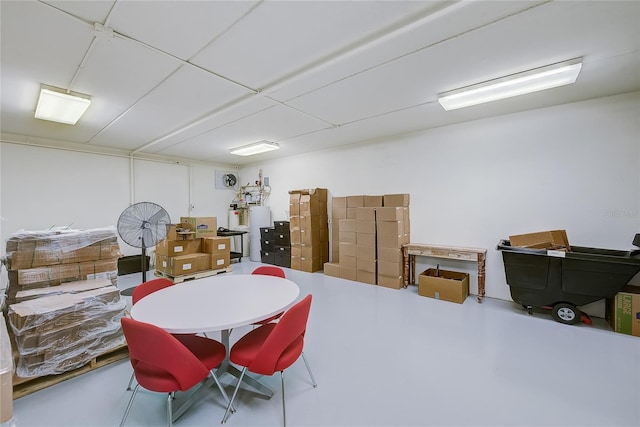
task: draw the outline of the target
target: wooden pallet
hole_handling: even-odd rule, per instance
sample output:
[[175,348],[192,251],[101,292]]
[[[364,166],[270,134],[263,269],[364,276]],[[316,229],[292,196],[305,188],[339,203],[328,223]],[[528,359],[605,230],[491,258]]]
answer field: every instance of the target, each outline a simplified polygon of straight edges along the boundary
[[193,274],[187,275],[173,276],[169,274],[155,270],[155,276],[168,278],[175,283],[181,283],[185,281],[191,280],[198,279],[232,271],[232,266],[227,267],[222,269],[201,271]]
[[92,359],[85,365],[81,367],[61,374],[29,378],[22,378],[14,375],[13,380],[13,400],[51,386],[94,370],[98,368],[115,362],[123,359],[128,358],[128,347],[124,345],[100,355]]

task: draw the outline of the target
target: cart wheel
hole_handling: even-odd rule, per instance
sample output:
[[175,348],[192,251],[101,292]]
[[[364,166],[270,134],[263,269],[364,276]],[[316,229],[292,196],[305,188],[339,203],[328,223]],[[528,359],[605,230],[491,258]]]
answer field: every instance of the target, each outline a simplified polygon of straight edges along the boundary
[[580,320],[580,311],[576,307],[571,304],[567,303],[559,303],[554,305],[552,311],[552,316],[555,321],[566,324],[577,324]]

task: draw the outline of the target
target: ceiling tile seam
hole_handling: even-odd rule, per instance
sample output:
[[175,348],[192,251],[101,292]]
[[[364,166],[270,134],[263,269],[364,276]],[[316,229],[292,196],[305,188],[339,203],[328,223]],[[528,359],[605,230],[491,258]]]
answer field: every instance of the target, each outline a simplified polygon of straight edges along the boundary
[[257,94],[246,94],[231,101],[230,101],[214,110],[205,114],[183,126],[160,137],[155,139],[140,147],[134,150],[133,154],[144,150],[156,144],[201,124],[207,120],[229,109],[243,104],[253,99],[261,94]]
[[[354,46],[352,50],[339,52],[337,57],[326,56],[323,63],[323,59],[315,61],[310,65],[291,73],[262,89],[257,91],[254,95],[266,95],[301,77],[303,75],[325,66],[325,62],[332,61],[350,54],[351,52],[360,47]],[[146,149],[160,142],[192,127],[197,125],[203,121],[216,115],[224,111],[223,106],[212,111],[208,116],[206,115],[188,124],[183,128],[179,128],[167,134],[153,140],[143,146],[133,151],[136,152]],[[467,3],[459,0],[454,3],[445,3],[439,8],[435,10],[428,9],[429,13],[426,15],[422,15],[415,20],[421,22],[426,19],[430,20],[459,7],[464,7]],[[250,99],[245,96],[226,104],[227,109],[241,104]],[[364,46],[374,42],[370,40],[362,42]],[[401,31],[404,26],[393,31]],[[183,61],[188,64],[193,65],[191,62]],[[174,56],[169,54],[165,52],[168,56]],[[155,49],[151,46],[148,47]]]
[[488,27],[502,21],[553,2],[555,0],[547,0],[520,10],[500,17],[486,23],[464,31],[444,38],[414,50],[371,66],[315,88],[285,100],[285,102],[290,102],[296,99],[316,92],[341,82],[363,74],[374,70],[423,51],[455,39],[468,34]]
[[184,143],[192,139],[198,138],[208,133],[222,128],[247,118],[266,111],[270,109],[275,108],[275,105],[271,105],[260,110],[252,113],[247,114],[234,120],[228,121],[212,128],[208,128],[204,131],[197,134],[181,140],[162,148],[157,152],[161,152],[180,144]]
[[185,65],[181,64],[171,72],[164,77],[161,81],[151,88],[120,113],[112,120],[103,127],[89,139],[86,143],[91,144],[95,139],[106,131],[114,125],[140,103],[150,94],[162,85],[169,79],[179,71],[179,70]]
[[244,20],[248,16],[255,11],[256,8],[263,4],[264,0],[258,0],[238,18],[219,33],[214,36],[211,40],[206,43],[199,49],[194,53],[186,60],[190,62],[196,56],[206,49],[219,39],[230,31],[234,27]]
[[335,123],[334,123],[310,113],[303,110],[294,106],[288,104],[282,101],[276,99],[265,94],[265,98],[278,104],[286,108],[322,122],[333,127],[339,126]]

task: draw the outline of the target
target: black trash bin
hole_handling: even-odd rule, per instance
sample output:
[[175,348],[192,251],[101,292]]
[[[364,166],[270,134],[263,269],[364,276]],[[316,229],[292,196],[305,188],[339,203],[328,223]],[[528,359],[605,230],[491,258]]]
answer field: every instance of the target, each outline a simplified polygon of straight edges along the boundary
[[615,296],[640,270],[640,257],[635,252],[574,246],[570,252],[512,247],[508,240],[501,240],[496,248],[502,253],[507,283],[513,300],[529,310],[535,307],[551,308],[553,318],[562,323],[572,324],[580,321],[580,311],[575,307]]

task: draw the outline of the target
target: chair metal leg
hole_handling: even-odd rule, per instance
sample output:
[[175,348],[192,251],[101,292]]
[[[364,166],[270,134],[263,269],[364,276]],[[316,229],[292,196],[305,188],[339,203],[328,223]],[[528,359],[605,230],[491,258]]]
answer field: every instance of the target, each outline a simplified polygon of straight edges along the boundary
[[221,423],[224,424],[226,423],[228,416],[229,413],[232,407],[233,401],[234,401],[241,384],[243,378],[248,368],[244,367],[243,368],[239,378],[228,406],[226,410],[222,420]]
[[284,427],[286,427],[286,416],[285,397],[285,388],[284,375],[284,371],[281,371],[281,379],[282,397],[282,401],[283,419]]
[[172,411],[172,402],[174,399],[174,393],[173,392],[169,393],[168,392],[167,403],[167,411],[168,423],[168,427],[172,427],[172,422],[173,418]]
[[[232,404],[225,390],[222,386],[216,374],[212,371],[211,370],[210,373],[215,382],[224,398],[225,398],[227,405],[228,405]],[[236,412],[235,408],[231,405],[231,413],[235,413]]]
[[309,365],[306,358],[304,354],[304,352],[301,353],[303,360],[305,364],[311,379],[314,388],[317,387],[317,384],[315,380]]
[[129,391],[131,390],[131,386],[133,382],[135,375],[135,374],[136,373],[132,372],[127,388],[127,391]]
[[140,385],[136,385],[134,389],[131,397],[125,410],[122,420],[119,427],[123,427],[124,424],[127,418],[131,408],[134,399],[136,395]]

